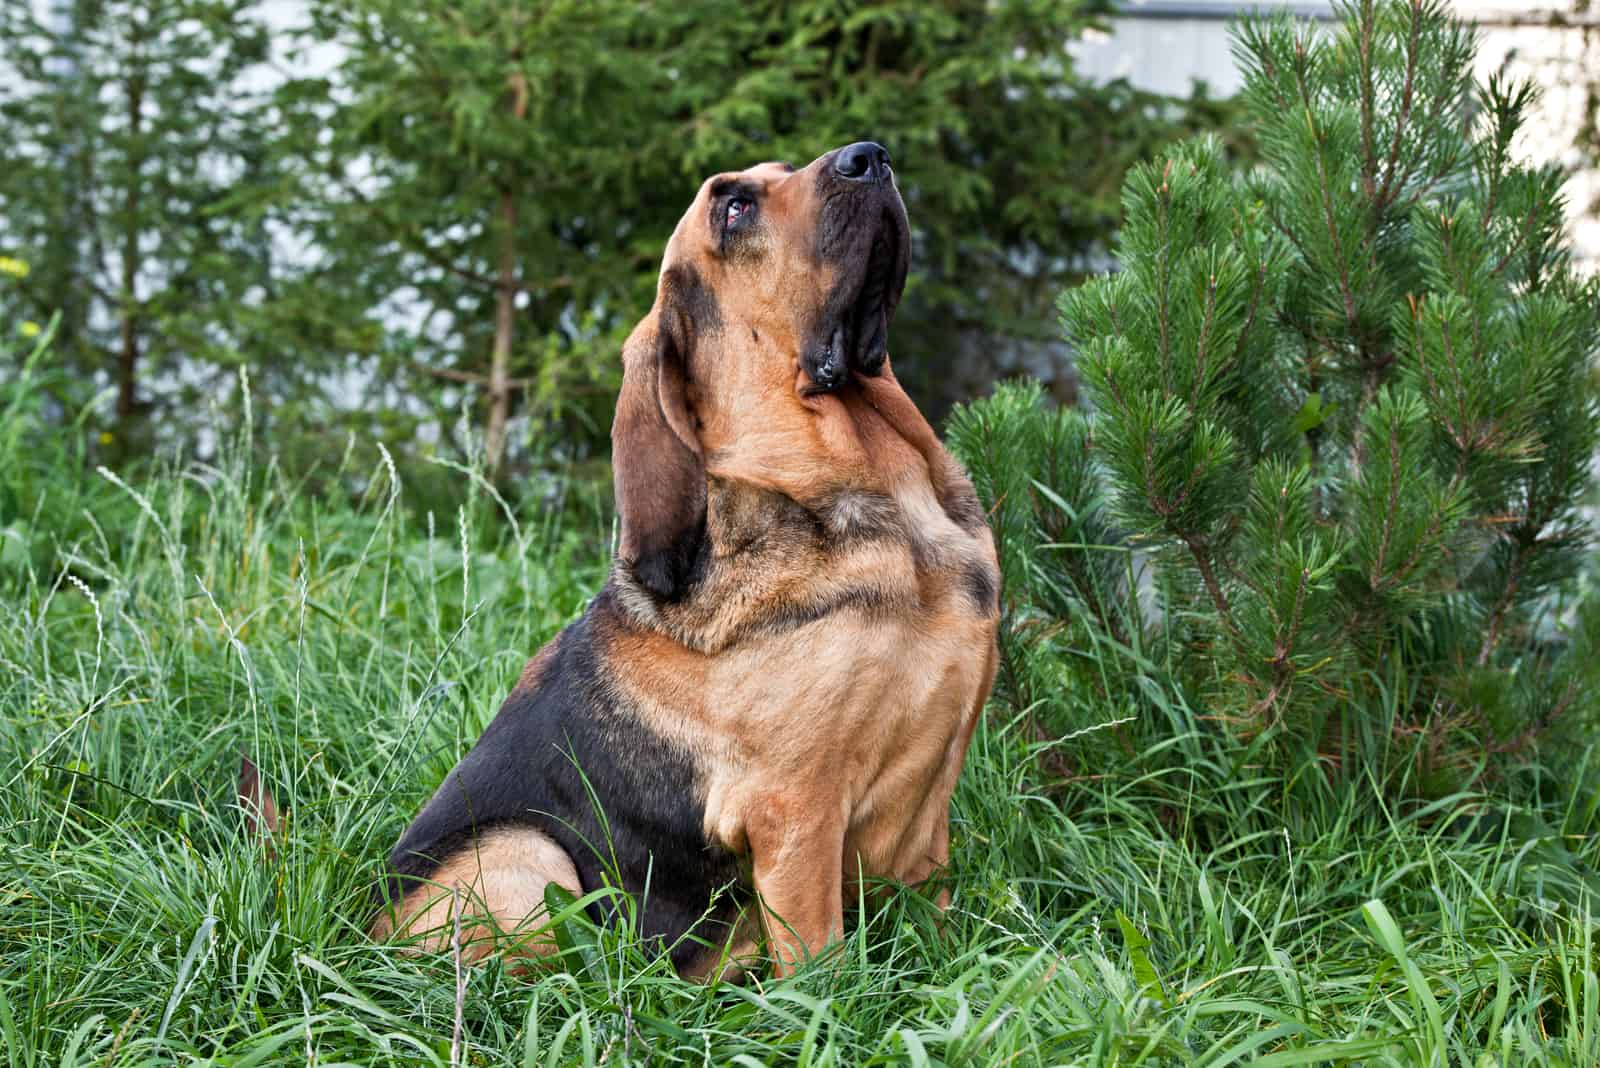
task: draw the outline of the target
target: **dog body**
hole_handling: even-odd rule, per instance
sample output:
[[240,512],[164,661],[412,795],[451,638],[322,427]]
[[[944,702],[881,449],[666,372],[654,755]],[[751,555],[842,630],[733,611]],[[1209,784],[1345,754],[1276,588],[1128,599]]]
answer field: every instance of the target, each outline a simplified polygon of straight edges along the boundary
[[453,910],[476,913],[468,953],[538,952],[544,887],[552,881],[577,894],[618,883],[638,903],[640,928],[689,976],[752,953],[762,927],[781,973],[843,934],[843,904],[862,875],[919,884],[948,861],[950,798],[994,671],[998,573],[991,536],[969,482],[894,378],[886,353],[886,332],[904,280],[910,233],[881,148],[863,143],[828,154],[800,172],[776,163],[708,180],[669,243],[655,307],[624,345],[624,384],[612,435],[622,539],[609,581],[584,614],[533,658],[496,718],[407,830],[391,856],[390,907],[373,926],[375,938],[406,930],[442,946]]

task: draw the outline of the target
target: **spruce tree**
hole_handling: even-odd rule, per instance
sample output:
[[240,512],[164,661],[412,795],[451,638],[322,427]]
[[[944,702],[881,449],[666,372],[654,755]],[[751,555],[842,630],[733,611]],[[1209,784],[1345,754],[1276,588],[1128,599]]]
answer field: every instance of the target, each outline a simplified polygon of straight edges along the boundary
[[0,47],[8,76],[0,87],[0,138],[8,156],[0,172],[0,249],[31,264],[29,275],[0,290],[0,320],[42,322],[61,314],[52,358],[72,372],[49,387],[60,408],[74,414],[102,389],[110,398],[97,438],[114,457],[142,451],[148,440],[180,424],[172,416],[195,408],[236,377],[232,366],[268,351],[251,310],[272,287],[272,242],[256,217],[237,209],[242,192],[262,180],[260,98],[252,84],[268,57],[268,38],[255,0],[58,0],[49,5],[0,0]]
[[958,415],[954,438],[984,483],[1016,482],[991,444],[1009,435],[1035,444],[1001,452],[1026,457],[1078,419],[1092,462],[1051,468],[1002,508],[1026,559],[1011,614],[1040,613],[1040,589],[1066,592],[1043,611],[1101,638],[1107,589],[1124,604],[1134,589],[1073,579],[1073,553],[1041,530],[1041,517],[1061,514],[1116,530],[1095,535],[1147,554],[1155,611],[1116,613],[1138,641],[1167,640],[1179,679],[1240,734],[1307,740],[1333,762],[1352,757],[1352,741],[1378,733],[1419,736],[1424,788],[1458,786],[1486,767],[1485,754],[1522,752],[1582,696],[1551,681],[1561,646],[1550,609],[1593,542],[1583,508],[1600,423],[1590,368],[1600,334],[1596,284],[1573,277],[1561,240],[1561,174],[1514,160],[1512,144],[1533,97],[1526,87],[1471,79],[1474,38],[1434,0],[1358,0],[1329,32],[1282,18],[1244,22],[1234,40],[1262,164],[1236,175],[1213,139],[1184,144],[1129,174],[1116,272],[1065,294],[1061,308],[1092,402],[1087,417],[1048,412],[1019,389]]

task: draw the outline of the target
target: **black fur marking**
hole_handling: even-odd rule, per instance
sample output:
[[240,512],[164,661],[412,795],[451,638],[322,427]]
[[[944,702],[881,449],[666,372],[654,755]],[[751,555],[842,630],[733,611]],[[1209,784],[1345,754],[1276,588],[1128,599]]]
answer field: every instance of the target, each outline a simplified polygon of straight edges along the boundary
[[940,502],[947,515],[962,529],[969,532],[975,531],[986,525],[987,519],[981,504],[972,488],[963,480],[948,491],[945,498]]
[[794,500],[777,492],[713,477],[708,481],[709,511],[709,537],[716,555],[727,557],[767,553],[792,554],[822,544],[826,537],[826,530],[818,517]]
[[836,388],[837,382],[824,372],[836,363],[868,378],[881,374],[887,357],[888,329],[903,291],[909,264],[910,232],[903,203],[892,184],[864,183],[838,178],[829,163],[820,169],[817,178],[819,201],[816,244],[821,259],[837,266],[836,280],[808,334],[801,353],[802,367],[823,388]]
[[903,510],[891,496],[856,489],[825,500],[812,509],[782,494],[716,478],[709,479],[710,535],[717,556],[757,553],[791,553],[813,548],[835,551],[873,541],[911,542]]
[[687,532],[657,552],[644,556],[628,565],[629,572],[637,583],[650,593],[659,604],[680,603],[702,579],[711,559],[711,544],[707,537],[703,513],[699,526],[691,532]]
[[[838,499],[814,511],[779,493],[713,477],[709,483],[709,539],[716,557],[738,557],[755,561],[768,557],[784,558],[818,549],[831,552],[876,539],[910,543],[905,535],[903,515],[891,497],[854,491],[842,506]],[[812,600],[784,598],[772,611],[746,621],[730,640],[739,641],[758,636],[773,636],[850,608],[874,614],[892,611],[915,611],[915,601],[897,601],[880,588],[869,584],[831,591]]]
[[713,200],[727,195],[734,194],[753,200],[758,199],[764,191],[761,185],[742,178],[735,177],[718,179],[712,185],[709,191],[710,196]]
[[[390,894],[436,871],[440,863],[490,827],[509,824],[534,826],[558,842],[574,861],[584,892],[617,883],[639,902],[639,933],[660,951],[670,948],[674,965],[681,969],[704,953],[694,939],[724,940],[737,909],[749,896],[741,885],[738,858],[707,841],[703,830],[704,808],[696,792],[697,767],[693,755],[653,732],[617,695],[597,646],[596,628],[620,624],[608,589],[597,597],[584,616],[560,635],[558,647],[534,686],[513,691],[477,742],[410,825],[391,855]],[[593,908],[597,922],[615,921],[618,908],[612,903]]]
[[691,360],[697,339],[703,335],[718,331],[722,328],[723,322],[715,292],[704,283],[698,271],[692,264],[681,263],[668,268],[663,278],[665,318],[672,320],[669,328],[673,334],[672,339],[684,359]]
[[992,568],[985,562],[974,562],[967,565],[962,577],[964,586],[968,595],[984,618],[991,618],[997,615],[999,610],[997,576]]

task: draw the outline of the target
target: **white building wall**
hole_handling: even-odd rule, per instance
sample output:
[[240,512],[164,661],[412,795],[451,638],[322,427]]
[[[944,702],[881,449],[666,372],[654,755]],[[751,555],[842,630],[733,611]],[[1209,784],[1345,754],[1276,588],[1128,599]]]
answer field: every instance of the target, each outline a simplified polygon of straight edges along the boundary
[[1499,71],[1521,80],[1530,80],[1542,90],[1541,104],[1520,145],[1530,158],[1561,163],[1570,173],[1567,185],[1569,226],[1579,263],[1590,273],[1600,273],[1600,169],[1585,159],[1574,141],[1587,120],[1593,124],[1600,91],[1600,7],[1587,0],[1511,3],[1504,0],[1452,0],[1454,7],[1480,24],[1479,78]]

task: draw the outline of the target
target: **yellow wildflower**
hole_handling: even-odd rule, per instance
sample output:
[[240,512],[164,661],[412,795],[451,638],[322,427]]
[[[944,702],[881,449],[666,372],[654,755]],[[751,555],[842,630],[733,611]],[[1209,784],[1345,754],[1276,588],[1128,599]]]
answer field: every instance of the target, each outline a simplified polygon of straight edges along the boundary
[[26,261],[16,258],[4,256],[0,256],[0,273],[7,274],[20,279],[26,277],[30,272],[30,265]]
[[37,337],[41,332],[41,328],[38,323],[30,320],[24,320],[19,324],[18,329],[22,336],[29,338]]
[[114,437],[110,431],[102,431],[99,436],[98,440],[100,445],[105,446],[112,444]]

